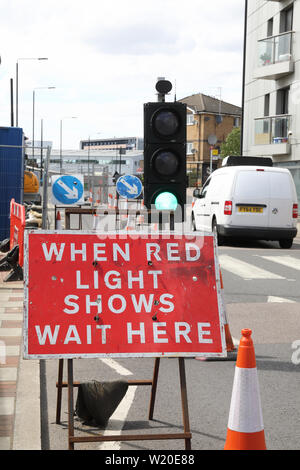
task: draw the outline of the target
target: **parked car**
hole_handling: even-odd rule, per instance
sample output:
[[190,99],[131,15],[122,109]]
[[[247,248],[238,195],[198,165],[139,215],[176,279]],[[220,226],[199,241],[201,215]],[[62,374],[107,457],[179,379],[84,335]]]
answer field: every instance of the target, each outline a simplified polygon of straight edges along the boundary
[[228,157],[223,161],[223,166],[212,173],[201,190],[194,189],[191,217],[193,230],[215,231],[220,245],[229,237],[243,239],[278,240],[281,248],[290,248],[297,233],[298,203],[294,181],[288,169],[273,167],[272,159],[257,157]]

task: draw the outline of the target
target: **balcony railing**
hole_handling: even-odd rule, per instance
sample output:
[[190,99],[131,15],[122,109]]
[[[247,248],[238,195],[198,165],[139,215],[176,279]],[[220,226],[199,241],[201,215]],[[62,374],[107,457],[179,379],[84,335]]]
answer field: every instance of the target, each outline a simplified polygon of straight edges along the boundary
[[255,145],[266,145],[273,144],[288,143],[288,132],[290,128],[290,115],[278,115],[274,116],[261,118],[255,120]]
[[292,59],[292,38],[293,32],[286,32],[278,35],[266,38],[258,41],[259,47],[259,67],[275,64],[280,62],[289,61]]

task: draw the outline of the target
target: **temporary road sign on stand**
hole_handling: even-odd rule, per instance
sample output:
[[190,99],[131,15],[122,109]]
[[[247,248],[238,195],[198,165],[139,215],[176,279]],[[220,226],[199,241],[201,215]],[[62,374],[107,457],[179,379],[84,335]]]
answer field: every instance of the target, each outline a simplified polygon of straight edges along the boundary
[[226,356],[226,348],[223,316],[221,311],[220,282],[213,235],[197,236],[191,234],[181,237],[165,234],[154,240],[149,236],[133,232],[127,237],[116,233],[101,240],[94,233],[64,230],[60,232],[38,231],[27,230],[25,242],[25,358],[122,357],[207,356]]
[[84,188],[83,175],[52,175],[52,199],[54,205],[65,205],[84,204]]
[[135,176],[129,175],[124,175],[119,178],[118,179],[116,185],[116,189],[118,193],[120,196],[128,199],[132,199],[136,198],[141,194],[142,190],[142,184],[139,178]]

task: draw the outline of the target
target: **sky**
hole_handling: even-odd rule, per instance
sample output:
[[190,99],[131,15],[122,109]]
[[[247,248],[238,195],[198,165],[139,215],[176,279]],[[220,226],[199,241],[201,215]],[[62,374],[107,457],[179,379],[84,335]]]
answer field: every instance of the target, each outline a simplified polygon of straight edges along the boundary
[[[143,137],[143,103],[157,100],[155,85],[158,77],[164,77],[174,85],[165,101],[174,101],[175,95],[179,99],[201,92],[241,106],[242,85],[244,6],[244,0],[151,0],[85,0],[80,2],[72,0],[1,0],[0,31],[0,126],[11,126],[11,102],[10,83],[13,78],[14,96],[14,117],[16,125],[15,97],[16,77],[16,64],[18,64],[18,123],[28,138],[32,139],[34,122],[34,140],[40,140],[42,121],[43,125],[43,140],[52,141],[54,149],[59,149],[61,137],[63,149],[79,149],[80,140],[87,139],[133,136]],[[48,60],[36,60],[42,57]]]

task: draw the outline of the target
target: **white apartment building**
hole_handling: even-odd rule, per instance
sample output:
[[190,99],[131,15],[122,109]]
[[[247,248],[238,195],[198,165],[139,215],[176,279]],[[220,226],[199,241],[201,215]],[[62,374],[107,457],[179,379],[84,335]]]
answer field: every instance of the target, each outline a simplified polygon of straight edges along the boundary
[[292,173],[296,186],[299,200],[300,198],[300,0],[248,0],[247,19],[246,56],[244,100],[243,154],[257,156],[272,156],[274,165],[288,168]]

